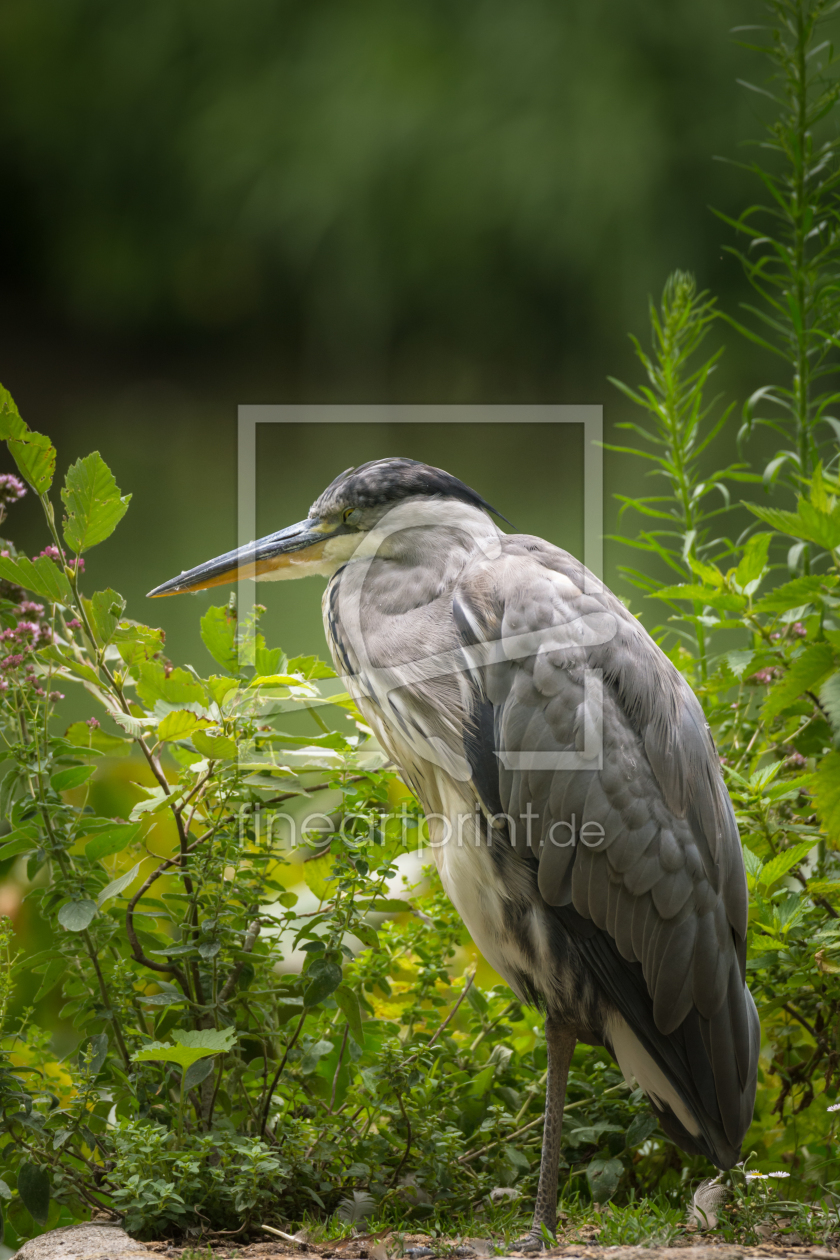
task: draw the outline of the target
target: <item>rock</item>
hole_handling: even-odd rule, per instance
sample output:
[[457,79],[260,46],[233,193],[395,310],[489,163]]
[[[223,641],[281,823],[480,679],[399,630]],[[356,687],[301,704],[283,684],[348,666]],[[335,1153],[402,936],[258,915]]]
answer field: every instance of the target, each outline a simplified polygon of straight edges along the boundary
[[15,1255],[14,1260],[124,1260],[149,1259],[149,1253],[143,1244],[134,1240],[121,1228],[112,1224],[87,1223],[54,1229],[27,1241]]

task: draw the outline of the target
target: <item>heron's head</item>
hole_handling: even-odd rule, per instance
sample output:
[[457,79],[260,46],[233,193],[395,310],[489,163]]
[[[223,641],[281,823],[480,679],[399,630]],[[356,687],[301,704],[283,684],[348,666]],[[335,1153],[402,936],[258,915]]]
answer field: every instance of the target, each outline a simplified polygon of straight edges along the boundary
[[484,513],[495,511],[483,498],[454,476],[438,468],[405,457],[377,460],[345,471],[328,486],[310,508],[308,518],[278,532],[199,565],[166,582],[149,592],[154,597],[200,590],[246,578],[276,580],[314,575],[329,576],[364,549],[365,539],[377,538],[376,548],[381,551],[384,521],[392,514],[402,532],[419,527],[433,528],[437,520],[462,513],[485,518]]

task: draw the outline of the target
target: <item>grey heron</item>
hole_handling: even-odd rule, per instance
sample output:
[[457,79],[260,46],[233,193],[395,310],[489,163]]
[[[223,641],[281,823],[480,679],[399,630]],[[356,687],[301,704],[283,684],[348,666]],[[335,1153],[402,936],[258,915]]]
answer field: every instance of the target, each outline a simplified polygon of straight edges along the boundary
[[748,895],[737,825],[708,725],[692,689],[634,616],[570,554],[537,537],[501,533],[489,503],[453,475],[414,460],[391,457],[345,471],[320,494],[306,520],[181,574],[150,592],[154,596],[199,590],[245,576],[273,580],[319,574],[328,578],[322,606],[327,637],[337,670],[349,680],[363,714],[423,805],[441,881],[481,952],[520,998],[545,1010],[548,1065],[542,1156],[530,1245],[556,1229],[558,1166],[567,1075],[576,1041],[607,1047],[626,1077],[642,1086],[665,1133],[687,1152],[704,1155],[721,1170],[736,1164],[754,1106],[759,1042],[758,1015],[745,981]]

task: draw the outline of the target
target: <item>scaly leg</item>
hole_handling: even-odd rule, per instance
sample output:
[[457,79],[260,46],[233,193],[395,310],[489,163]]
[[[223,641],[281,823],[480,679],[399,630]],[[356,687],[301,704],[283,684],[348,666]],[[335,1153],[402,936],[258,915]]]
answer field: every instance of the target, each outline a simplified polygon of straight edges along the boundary
[[549,1016],[545,1026],[548,1057],[544,1130],[539,1180],[532,1226],[527,1236],[515,1244],[517,1250],[540,1250],[544,1244],[542,1225],[555,1237],[557,1217],[558,1174],[564,1105],[569,1068],[577,1039],[576,1031]]

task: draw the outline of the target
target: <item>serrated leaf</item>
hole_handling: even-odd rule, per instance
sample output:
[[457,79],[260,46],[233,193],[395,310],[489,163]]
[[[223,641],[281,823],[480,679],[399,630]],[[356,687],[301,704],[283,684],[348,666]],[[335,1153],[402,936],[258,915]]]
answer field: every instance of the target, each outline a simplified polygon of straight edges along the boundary
[[831,575],[811,575],[794,579],[782,585],[770,592],[754,605],[754,611],[758,613],[782,613],[817,601],[837,585],[838,577]]
[[768,721],[777,715],[807,691],[816,689],[836,668],[834,652],[831,645],[826,642],[817,642],[809,645],[802,654],[793,661],[784,677],[772,686],[763,707],[763,717]]
[[817,836],[809,842],[803,842],[779,853],[762,867],[758,877],[758,882],[769,888],[771,886],[807,857],[817,840]]
[[92,861],[96,861],[123,851],[138,836],[140,829],[140,823],[128,823],[116,825],[97,834],[85,847],[85,856]]
[[96,766],[84,765],[86,766],[73,766],[58,772],[50,777],[50,784],[56,792],[71,790],[80,786],[87,782],[95,772]]
[[204,730],[196,730],[192,736],[192,743],[196,750],[209,759],[235,759],[237,755],[237,745],[233,740],[223,735],[213,735]]
[[96,914],[97,904],[91,900],[86,899],[79,901],[71,901],[64,904],[58,911],[58,922],[67,930],[73,932],[79,932],[86,929]]
[[99,894],[97,898],[97,906],[101,908],[107,901],[118,895],[128,888],[137,876],[140,870],[142,863],[142,858],[130,871],[110,882]]
[[119,622],[114,635],[114,642],[123,661],[130,666],[149,660],[162,650],[164,638],[163,631],[130,621],[124,620]]
[[97,644],[100,648],[106,646],[112,639],[116,631],[119,619],[125,607],[125,601],[121,595],[109,588],[95,593],[90,599],[85,599],[84,604],[93,629]]
[[167,675],[164,666],[160,662],[152,660],[140,663],[137,667],[138,678],[137,693],[141,700],[151,709],[157,700],[176,705],[197,704],[204,707],[207,703],[207,698],[203,686],[186,670],[179,668],[174,669]]
[[239,659],[236,638],[237,621],[231,610],[226,606],[211,606],[201,619],[200,626],[201,637],[208,651],[217,663],[234,675],[239,672]]
[[734,581],[742,590],[757,581],[765,571],[769,546],[772,535],[768,533],[761,533],[752,536],[745,545],[739,562],[734,575]]
[[171,1035],[175,1045],[153,1042],[131,1056],[134,1061],[160,1061],[176,1063],[185,1071],[200,1060],[232,1049],[236,1041],[236,1034],[232,1028],[217,1030],[174,1030]]
[[43,1168],[27,1161],[19,1166],[17,1178],[17,1190],[24,1205],[31,1216],[40,1226],[46,1226],[49,1212],[50,1198],[50,1180],[47,1171]]
[[840,835],[840,753],[832,752],[822,758],[813,777],[813,795],[817,812],[829,836],[836,840]]
[[797,513],[777,509],[760,507],[754,504],[744,504],[754,515],[780,533],[802,540],[814,542],[830,551],[840,545],[840,516],[836,512],[830,515],[814,507],[805,500],[800,499]]
[[0,557],[0,577],[52,602],[69,605],[73,602],[72,589],[64,570],[49,557],[41,556],[33,560],[19,554],[16,558]]
[[72,465],[68,471],[61,494],[67,514],[63,524],[64,537],[69,547],[80,554],[108,538],[127,511],[131,495],[121,496],[112,473],[98,452],[94,452]]
[[55,473],[56,461],[56,451],[48,437],[39,433],[27,429],[20,436],[6,438],[7,445],[22,475],[38,494],[45,494],[50,488]]
[[201,720],[195,713],[189,710],[173,710],[164,717],[158,727],[158,739],[162,741],[171,741],[183,739],[190,735],[196,728]]

